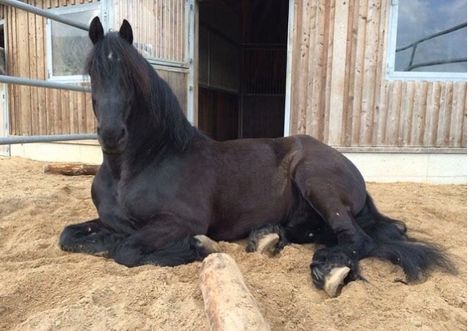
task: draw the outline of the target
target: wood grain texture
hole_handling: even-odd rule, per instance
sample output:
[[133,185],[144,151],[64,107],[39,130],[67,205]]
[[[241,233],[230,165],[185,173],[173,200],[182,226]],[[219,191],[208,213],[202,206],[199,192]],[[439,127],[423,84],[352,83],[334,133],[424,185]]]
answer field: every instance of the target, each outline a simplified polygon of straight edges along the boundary
[[[343,4],[344,0],[295,0],[294,17],[294,36],[292,60],[291,117],[290,132],[309,134],[325,142],[332,136],[332,142],[341,147],[385,147],[466,148],[467,132],[467,82],[418,82],[386,79],[387,36],[390,5],[386,0],[346,0],[348,15],[343,16],[347,29],[338,29],[333,24],[339,18],[335,9]],[[77,92],[61,92],[49,89],[8,85],[11,134],[20,135],[95,131],[95,120],[92,112],[90,96]],[[143,51],[157,58],[175,61],[185,61],[185,1],[173,0],[140,1],[136,0],[122,1],[115,0],[112,4],[114,9],[114,28],[120,25],[122,18],[129,18]],[[46,79],[45,19],[9,7],[0,6],[0,16],[5,16],[7,45],[7,70],[9,75]],[[186,109],[185,75],[162,73],[172,86],[180,88],[178,95],[182,108]],[[28,3],[45,8],[72,6],[91,2],[87,0],[29,0]],[[344,52],[345,60],[340,61],[340,52]],[[339,49],[340,44],[346,45],[344,51]]]
[[210,322],[211,330],[218,331],[239,331],[248,330],[269,331],[270,327],[259,310],[257,303],[245,283],[242,275],[236,263],[228,254],[220,253],[216,253],[210,255],[203,260],[200,276],[200,290],[201,288],[206,313]]
[[[339,0],[312,2],[304,0],[295,0],[295,17],[294,32],[292,97],[291,104],[293,121],[290,126],[292,134],[302,133],[309,134],[328,143],[330,138],[332,145],[343,147],[421,147],[462,148],[466,147],[466,82],[387,80],[386,75],[387,40],[390,4],[380,0],[348,0],[347,32],[332,27],[333,22],[341,18],[333,16],[335,8],[345,1]],[[334,113],[340,113],[340,109],[330,109],[330,107],[339,107],[339,103],[322,102],[321,94],[325,95],[326,100],[343,99],[343,110],[340,117],[333,116]],[[333,83],[339,81],[340,69],[330,67],[334,58],[338,67],[340,58],[346,57],[343,65],[344,71],[342,76],[343,84]],[[333,48],[346,40],[346,49],[341,51],[337,48],[332,57]],[[327,123],[327,117],[342,123]],[[325,18],[318,17],[325,14]]]
[[[95,120],[87,121],[84,115],[88,112],[89,118],[93,118],[90,98],[86,97],[86,93],[15,85],[10,84],[8,88],[9,97],[10,133],[14,135],[37,135],[46,134],[89,133],[95,131]],[[35,79],[47,79],[46,71],[47,67],[45,19],[40,16],[29,13],[10,7],[0,6],[0,12],[5,11],[7,54],[7,74],[13,76],[27,77]],[[28,0],[29,4],[43,8],[51,8],[69,6],[82,3],[84,1],[50,1]]]

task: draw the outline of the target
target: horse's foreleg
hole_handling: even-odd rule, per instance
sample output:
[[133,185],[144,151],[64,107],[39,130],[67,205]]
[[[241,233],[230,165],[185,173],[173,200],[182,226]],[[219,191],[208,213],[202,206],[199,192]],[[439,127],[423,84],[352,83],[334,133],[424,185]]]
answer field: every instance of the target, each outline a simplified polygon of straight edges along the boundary
[[188,263],[202,259],[209,254],[218,250],[216,243],[204,236],[195,234],[206,232],[203,230],[193,229],[172,217],[166,217],[151,224],[131,235],[118,245],[110,256],[118,263],[131,267],[147,264],[151,264],[163,266],[173,266]]
[[59,245],[62,250],[72,252],[80,252],[95,255],[104,256],[108,256],[109,252],[113,250],[117,243],[123,240],[124,236],[116,234],[111,232],[103,226],[99,219],[95,219],[87,222],[66,226],[60,236]]

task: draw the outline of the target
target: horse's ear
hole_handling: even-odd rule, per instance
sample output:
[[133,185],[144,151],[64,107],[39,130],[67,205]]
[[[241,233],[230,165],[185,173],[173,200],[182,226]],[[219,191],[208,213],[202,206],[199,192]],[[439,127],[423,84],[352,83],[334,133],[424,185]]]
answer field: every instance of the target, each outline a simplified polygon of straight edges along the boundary
[[103,39],[104,35],[104,30],[100,20],[98,16],[96,16],[92,21],[89,28],[89,37],[93,43],[94,44],[95,44],[102,39]]
[[125,19],[124,19],[119,31],[119,35],[124,39],[130,44],[134,43],[133,42],[133,35],[132,28],[128,21]]

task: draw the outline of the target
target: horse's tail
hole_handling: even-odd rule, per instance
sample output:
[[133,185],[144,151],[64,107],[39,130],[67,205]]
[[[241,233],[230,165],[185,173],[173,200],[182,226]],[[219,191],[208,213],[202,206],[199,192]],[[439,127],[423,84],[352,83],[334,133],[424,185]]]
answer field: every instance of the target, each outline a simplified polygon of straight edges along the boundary
[[439,246],[410,238],[406,234],[407,228],[403,222],[385,216],[378,211],[371,197],[368,194],[363,212],[360,216],[361,223],[365,223],[364,231],[376,242],[375,248],[367,255],[391,261],[393,263],[401,266],[407,277],[407,281],[415,281],[420,279],[425,272],[435,267],[438,267],[450,273],[455,273],[456,269],[450,258]]

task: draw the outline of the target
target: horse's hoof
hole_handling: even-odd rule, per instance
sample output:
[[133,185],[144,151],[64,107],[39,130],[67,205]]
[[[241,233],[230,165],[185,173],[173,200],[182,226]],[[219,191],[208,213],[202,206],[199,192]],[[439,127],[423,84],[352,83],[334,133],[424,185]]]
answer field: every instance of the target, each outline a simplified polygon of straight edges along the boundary
[[325,278],[325,282],[323,288],[326,293],[331,297],[335,297],[339,294],[341,289],[344,284],[344,281],[351,269],[345,266],[343,267],[339,267],[333,268]]
[[196,246],[200,249],[203,255],[206,256],[213,253],[218,253],[222,251],[218,243],[208,237],[204,235],[196,235],[192,238],[194,238],[196,242]]
[[310,266],[313,282],[316,287],[325,291],[330,297],[334,297],[338,295],[343,285],[352,280],[360,279],[358,271],[358,265],[357,261],[351,258],[341,250],[332,248],[321,248],[316,251],[313,258],[313,261]]
[[275,233],[270,233],[263,236],[259,239],[258,240],[256,244],[256,252],[263,254],[272,255],[274,255],[276,250],[276,246],[278,243],[280,239],[279,235]]

